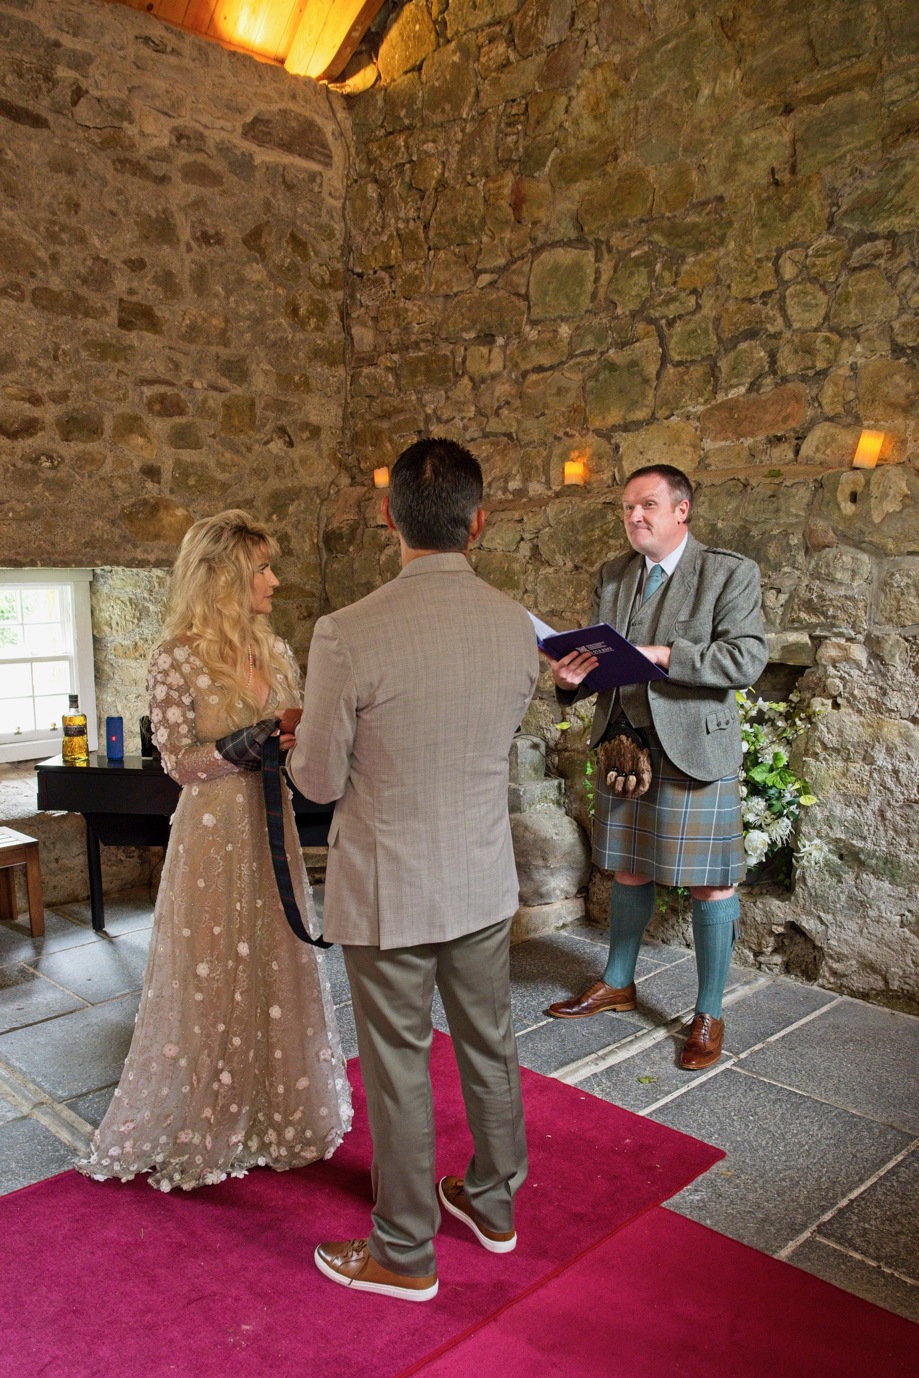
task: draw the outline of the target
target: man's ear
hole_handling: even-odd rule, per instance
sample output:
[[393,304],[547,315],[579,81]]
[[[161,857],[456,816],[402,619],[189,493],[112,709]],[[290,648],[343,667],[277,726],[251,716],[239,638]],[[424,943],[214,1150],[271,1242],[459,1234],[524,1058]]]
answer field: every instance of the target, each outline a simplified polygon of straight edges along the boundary
[[480,507],[476,512],[470,527],[469,541],[469,545],[474,544],[476,540],[480,537],[484,528],[486,520],[486,515],[484,509]]
[[392,518],[390,508],[390,499],[388,494],[382,498],[381,509],[381,514],[385,523],[390,530],[397,531],[396,526]]

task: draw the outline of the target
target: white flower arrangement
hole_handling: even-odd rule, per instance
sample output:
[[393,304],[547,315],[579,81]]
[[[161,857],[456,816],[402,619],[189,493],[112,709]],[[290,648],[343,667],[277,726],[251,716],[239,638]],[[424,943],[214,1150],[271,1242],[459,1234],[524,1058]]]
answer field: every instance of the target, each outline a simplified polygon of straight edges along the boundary
[[806,780],[796,774],[789,764],[788,748],[791,742],[805,732],[821,711],[802,705],[801,696],[795,690],[786,701],[772,702],[753,697],[750,690],[736,693],[741,726],[743,756],[741,787],[744,845],[749,865],[755,866],[791,843],[795,865],[800,870],[820,865],[830,853],[826,844],[818,840],[794,844],[794,835],[802,809],[812,806],[817,800]]

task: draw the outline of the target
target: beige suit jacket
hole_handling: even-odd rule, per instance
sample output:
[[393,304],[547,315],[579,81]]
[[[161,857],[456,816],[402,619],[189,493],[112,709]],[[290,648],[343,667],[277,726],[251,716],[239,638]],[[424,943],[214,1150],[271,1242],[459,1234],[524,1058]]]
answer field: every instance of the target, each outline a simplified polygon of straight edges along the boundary
[[529,615],[508,597],[477,578],[464,555],[448,553],[417,557],[392,581],[353,605],[318,620],[310,649],[302,718],[287,770],[302,792],[317,803],[338,800],[330,830],[323,927],[330,941],[390,948],[449,940],[511,917],[518,905],[518,888],[507,807],[508,751],[536,685],[539,658]]

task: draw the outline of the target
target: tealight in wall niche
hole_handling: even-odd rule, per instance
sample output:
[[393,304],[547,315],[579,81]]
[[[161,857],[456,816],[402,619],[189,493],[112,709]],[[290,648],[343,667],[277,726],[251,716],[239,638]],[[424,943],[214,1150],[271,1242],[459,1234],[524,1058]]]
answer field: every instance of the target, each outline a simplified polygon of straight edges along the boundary
[[389,485],[389,468],[384,466],[373,469],[373,479],[374,487],[378,489],[388,489]]
[[876,466],[886,438],[884,431],[873,429],[863,429],[860,435],[852,463],[854,468],[872,468]]
[[564,461],[563,476],[563,485],[570,486],[584,486],[587,479],[587,469],[586,458],[575,452],[568,460]]

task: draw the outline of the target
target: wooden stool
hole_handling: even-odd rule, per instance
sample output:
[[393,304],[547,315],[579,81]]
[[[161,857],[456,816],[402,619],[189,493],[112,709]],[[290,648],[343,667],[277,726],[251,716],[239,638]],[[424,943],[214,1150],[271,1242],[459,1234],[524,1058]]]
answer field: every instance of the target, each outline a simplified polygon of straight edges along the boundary
[[37,840],[5,826],[0,826],[0,921],[16,921],[18,917],[14,876],[11,867],[26,866],[26,881],[31,934],[34,938],[43,936],[45,929],[39,854],[39,844]]

